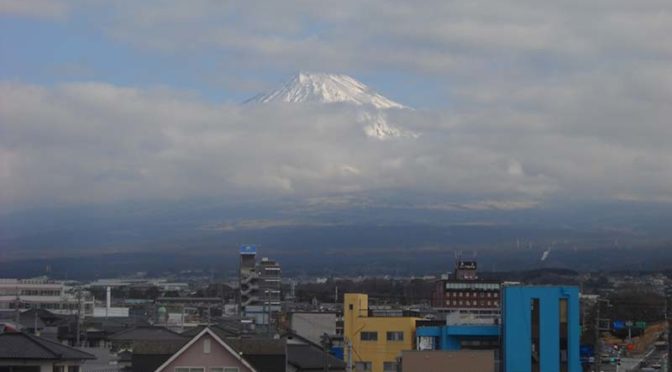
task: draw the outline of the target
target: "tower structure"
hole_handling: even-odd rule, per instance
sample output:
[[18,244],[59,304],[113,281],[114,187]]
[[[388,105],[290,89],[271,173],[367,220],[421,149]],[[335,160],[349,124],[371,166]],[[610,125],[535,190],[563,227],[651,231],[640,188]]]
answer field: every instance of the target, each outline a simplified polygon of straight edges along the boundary
[[256,246],[250,245],[240,246],[239,284],[239,310],[242,316],[246,316],[246,311],[249,306],[257,303],[259,299],[258,292],[259,287],[258,282],[258,276],[256,270]]
[[280,265],[277,261],[264,257],[258,262],[256,258],[257,250],[255,246],[248,245],[240,247],[240,312],[243,317],[253,319],[256,324],[262,324],[267,325],[271,323],[273,318],[281,309],[282,302],[281,293],[281,270]]

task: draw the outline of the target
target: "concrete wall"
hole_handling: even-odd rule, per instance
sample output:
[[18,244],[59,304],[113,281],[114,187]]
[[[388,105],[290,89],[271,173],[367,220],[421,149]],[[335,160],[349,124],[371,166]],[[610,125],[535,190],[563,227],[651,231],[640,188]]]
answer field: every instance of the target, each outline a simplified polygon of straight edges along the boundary
[[307,313],[297,312],[291,314],[290,323],[290,328],[297,334],[315,343],[320,344],[321,340],[321,336],[325,333],[332,335],[336,333],[336,321],[337,317],[335,313]]
[[495,362],[494,351],[490,350],[464,350],[460,351],[404,351],[402,355],[402,372],[495,372]]

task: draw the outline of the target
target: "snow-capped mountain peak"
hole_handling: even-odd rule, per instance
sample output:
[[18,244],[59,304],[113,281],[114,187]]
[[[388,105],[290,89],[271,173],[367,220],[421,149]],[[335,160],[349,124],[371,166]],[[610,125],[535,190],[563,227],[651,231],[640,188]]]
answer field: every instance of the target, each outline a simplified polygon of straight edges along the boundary
[[252,98],[247,102],[264,103],[276,102],[299,103],[307,102],[320,103],[347,103],[359,106],[369,106],[379,109],[403,109],[408,108],[383,96],[364,84],[349,76],[341,74],[315,73],[300,72],[278,90]]

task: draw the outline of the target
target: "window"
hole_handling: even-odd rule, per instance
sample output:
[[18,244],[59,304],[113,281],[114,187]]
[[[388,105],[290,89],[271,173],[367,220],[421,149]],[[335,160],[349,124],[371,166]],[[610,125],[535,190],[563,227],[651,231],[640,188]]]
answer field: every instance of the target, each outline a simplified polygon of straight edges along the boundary
[[79,372],[80,370],[79,366],[68,366],[68,367],[67,371],[70,372]]
[[203,351],[205,354],[209,354],[211,351],[211,343],[210,339],[205,339],[203,343]]
[[53,366],[53,367],[52,371],[55,372],[65,372],[65,367],[63,366]]
[[224,372],[239,372],[239,371],[238,367],[226,367],[228,368],[224,368]]
[[397,372],[398,370],[398,364],[395,362],[384,362],[383,369],[384,372]]
[[212,367],[214,368],[210,368],[210,372],[239,372],[239,371],[238,367]]
[[387,341],[403,341],[404,339],[404,333],[401,331],[390,331],[392,332],[387,332]]
[[355,371],[359,372],[362,371],[371,371],[372,369],[372,362],[356,362],[355,365]]
[[201,367],[177,367],[176,369],[175,367],[175,372],[205,372],[205,368]]
[[377,332],[361,332],[360,336],[360,340],[363,341],[377,341],[378,337],[376,336],[378,336]]

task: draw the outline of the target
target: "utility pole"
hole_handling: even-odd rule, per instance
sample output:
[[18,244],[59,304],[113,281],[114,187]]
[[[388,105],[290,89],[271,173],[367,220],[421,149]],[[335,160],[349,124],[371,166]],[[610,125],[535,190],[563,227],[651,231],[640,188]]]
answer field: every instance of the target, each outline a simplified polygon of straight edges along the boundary
[[34,308],[34,323],[33,334],[37,336],[39,336],[37,329],[37,321],[38,315],[37,308]]
[[350,339],[346,339],[347,357],[346,372],[353,372],[352,353],[352,343]]
[[19,291],[18,287],[19,286],[15,287],[15,322],[17,327],[19,327],[20,323],[20,304],[21,304]]
[[267,334],[270,335],[271,333],[271,316],[270,295],[270,290],[266,288],[265,292],[266,296],[266,310],[267,330]]
[[601,350],[600,327],[600,300],[598,299],[596,303],[595,331],[594,350],[594,370],[597,372],[601,372]]
[[672,292],[669,288],[665,292],[665,312],[664,316],[667,327],[667,332],[668,354],[668,358],[667,362],[668,366],[667,370],[672,372],[672,321],[668,314],[669,308],[668,297]]
[[321,341],[323,348],[324,368],[324,372],[328,372],[329,370],[329,362],[328,364],[329,358],[328,360],[329,352],[329,346],[330,340],[329,342],[329,337],[325,332],[321,337]]
[[78,286],[77,289],[77,312],[76,333],[76,346],[79,347],[81,346],[80,341],[80,333],[81,311],[81,286]]

